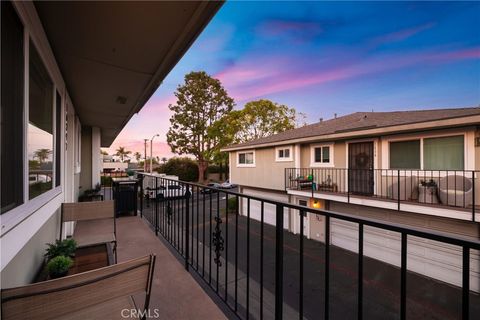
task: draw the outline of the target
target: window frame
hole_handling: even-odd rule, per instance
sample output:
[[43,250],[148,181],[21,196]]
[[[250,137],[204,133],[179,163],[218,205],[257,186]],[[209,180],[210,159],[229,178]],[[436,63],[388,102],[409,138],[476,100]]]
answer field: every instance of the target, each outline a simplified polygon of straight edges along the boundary
[[[293,161],[293,149],[291,145],[287,146],[280,146],[275,148],[275,161],[278,162],[289,162]],[[289,155],[288,157],[282,156],[284,157],[280,157],[279,152],[282,151],[284,152],[284,156],[287,149],[289,153]]]
[[[317,144],[314,144],[310,145],[310,167],[334,167],[334,143],[321,143]],[[325,148],[328,147],[329,149],[329,161],[327,162],[323,162],[323,148]],[[321,148],[321,158],[322,156],[321,162],[316,162],[315,155],[315,150]]]
[[[460,131],[462,132],[454,131],[450,131],[451,132],[425,134],[421,136],[418,135],[414,136],[408,135],[410,136],[395,138],[387,139],[387,148],[386,167],[389,170],[411,170],[409,169],[392,169],[390,166],[390,142],[396,142],[416,140],[420,140],[420,169],[411,169],[414,170],[425,170],[430,171],[429,169],[425,169],[424,164],[424,139],[435,138],[443,138],[457,136],[464,136],[464,159],[463,170],[456,170],[459,171],[466,171],[470,170],[468,164],[469,164],[468,153],[467,149],[469,144],[468,135],[466,131]],[[432,170],[435,171],[455,171],[454,170],[443,170]]]
[[[239,167],[255,167],[256,165],[256,159],[255,150],[243,150],[241,151],[237,151],[236,154],[236,166]],[[250,154],[248,153],[252,153],[253,157],[253,163],[240,163],[240,155],[243,154]]]
[[[29,197],[29,175],[28,156],[28,134],[29,112],[30,101],[29,100],[29,74],[30,52],[30,45],[34,45],[47,72],[53,84],[52,89],[53,91],[52,112],[53,117],[52,122],[54,135],[53,138],[53,161],[54,161],[56,149],[55,143],[57,131],[55,117],[56,111],[55,104],[55,100],[56,91],[62,92],[59,87],[52,73],[52,65],[45,61],[44,54],[41,47],[36,42],[36,40],[18,13],[17,14],[22,22],[24,28],[23,33],[23,47],[24,57],[23,80],[24,85],[23,100],[23,132],[22,147],[24,165],[23,166],[23,175],[22,179],[23,187],[23,203],[1,214],[1,220],[0,237],[1,237],[13,230],[24,221],[43,207],[57,201],[60,204],[63,200],[59,197],[62,193],[63,180],[58,187],[54,185],[55,180],[55,167],[53,163],[52,187],[51,189],[31,199]],[[63,167],[61,164],[60,170],[61,172]]]

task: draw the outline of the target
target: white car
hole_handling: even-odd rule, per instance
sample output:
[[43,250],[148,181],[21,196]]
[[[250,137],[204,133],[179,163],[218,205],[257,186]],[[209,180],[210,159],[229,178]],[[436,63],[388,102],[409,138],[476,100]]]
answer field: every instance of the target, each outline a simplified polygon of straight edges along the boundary
[[225,189],[230,189],[235,188],[238,186],[235,184],[231,184],[229,180],[226,180],[226,181],[220,184],[220,188]]
[[155,199],[158,197],[159,201],[160,200],[167,198],[178,198],[185,197],[186,193],[186,188],[183,186],[176,184],[167,184],[164,186],[158,186],[155,193],[155,190],[151,188],[147,188],[149,196],[151,199]]

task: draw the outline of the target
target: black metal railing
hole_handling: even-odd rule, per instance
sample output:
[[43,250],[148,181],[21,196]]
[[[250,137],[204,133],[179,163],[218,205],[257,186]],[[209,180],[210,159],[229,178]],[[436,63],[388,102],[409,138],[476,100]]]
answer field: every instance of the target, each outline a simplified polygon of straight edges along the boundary
[[397,209],[400,210],[401,203],[413,203],[449,207],[453,209],[463,209],[472,212],[471,219],[475,222],[475,212],[479,204],[478,171],[454,170],[405,170],[383,169],[356,169],[334,168],[286,168],[285,173],[285,188],[292,190],[307,190],[314,198],[316,193],[328,193],[345,195],[350,203],[350,196],[364,196],[393,201],[397,202]]
[[[141,181],[140,213],[151,225],[154,232],[165,239],[177,252],[184,262],[185,268],[196,274],[223,302],[240,319],[279,319],[380,318],[391,317],[403,319],[426,315],[443,318],[446,312],[459,312],[454,317],[466,319],[476,317],[480,312],[478,295],[471,291],[470,261],[473,254],[477,258],[480,241],[462,237],[370,219],[271,200],[227,190],[211,188],[199,184],[169,179],[147,174],[137,174]],[[436,292],[425,293],[428,289],[410,290],[421,283],[432,279],[412,273],[407,263],[412,253],[410,247],[424,240],[455,248],[454,254],[462,261],[458,267],[458,274],[462,280],[454,286],[439,282],[435,284],[435,291],[446,290],[454,297],[447,303],[453,306],[447,306],[443,294],[438,300],[419,303],[422,299],[432,299]],[[364,254],[369,235],[365,233],[366,229],[375,229],[398,235],[399,263],[397,267],[381,263]],[[334,243],[332,230],[339,221],[357,225],[358,239],[353,242],[357,248],[354,253],[341,249]],[[323,218],[325,236],[323,241],[308,240],[304,225],[306,216]],[[400,280],[387,288],[391,294],[382,294],[387,284],[380,285],[378,273],[387,268]],[[286,214],[299,219],[300,226],[297,236],[287,231],[284,223]],[[374,315],[380,305],[388,310]],[[388,304],[371,300],[389,298]],[[274,216],[274,222],[266,223]],[[372,284],[377,285],[372,292]],[[345,283],[347,277],[351,283]]]

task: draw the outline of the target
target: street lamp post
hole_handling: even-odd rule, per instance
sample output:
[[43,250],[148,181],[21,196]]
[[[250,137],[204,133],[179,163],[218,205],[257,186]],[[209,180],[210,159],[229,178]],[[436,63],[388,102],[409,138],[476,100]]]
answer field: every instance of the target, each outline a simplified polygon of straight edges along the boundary
[[153,155],[152,151],[153,147],[151,146],[153,146],[153,142],[154,138],[159,136],[159,134],[156,134],[151,138],[150,143],[150,173],[154,172],[153,171],[152,167],[153,165],[152,161],[153,159]]
[[148,139],[144,139],[144,171],[146,174],[147,170],[147,145]]

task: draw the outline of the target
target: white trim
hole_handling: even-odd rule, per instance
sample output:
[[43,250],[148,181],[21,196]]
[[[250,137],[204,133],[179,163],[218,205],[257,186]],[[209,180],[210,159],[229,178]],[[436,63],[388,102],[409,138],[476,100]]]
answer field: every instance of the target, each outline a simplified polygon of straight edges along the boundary
[[75,127],[74,136],[74,148],[75,146],[74,153],[74,173],[77,174],[81,172],[81,124],[79,119],[76,115],[75,117],[74,126]]
[[[239,167],[256,167],[256,163],[255,150],[247,150],[243,151],[240,151],[236,152],[236,166]],[[249,154],[247,153],[252,153],[253,155],[253,163],[249,164],[245,163],[246,164],[239,163],[239,155],[242,154]]]
[[295,167],[296,168],[300,168],[301,166],[301,145],[299,144],[295,144],[295,154],[294,158],[295,162],[294,161]]
[[[310,167],[334,167],[334,144],[332,141],[331,143],[327,143],[313,144],[310,145]],[[325,147],[329,147],[330,151],[329,152],[330,158],[328,163],[320,162],[315,162],[315,149],[318,148],[322,148]],[[323,151],[322,153],[322,159],[323,157]]]
[[[280,146],[275,148],[275,161],[278,162],[289,162],[293,161],[293,149],[291,145],[287,146]],[[279,151],[282,150],[289,150],[289,157],[279,157]]]
[[[400,211],[443,217],[469,221],[472,221],[472,213],[469,211],[458,210],[447,207],[428,206],[414,203],[406,203],[400,202]],[[354,195],[350,195],[350,201],[347,195],[339,195],[325,194],[316,192],[313,198],[328,200],[356,205],[368,206],[393,210],[398,211],[398,202],[387,201],[379,199],[370,198],[356,197]],[[304,197],[311,197],[311,192],[287,189],[287,193],[292,195]],[[476,221],[479,221],[479,217],[476,217]]]

